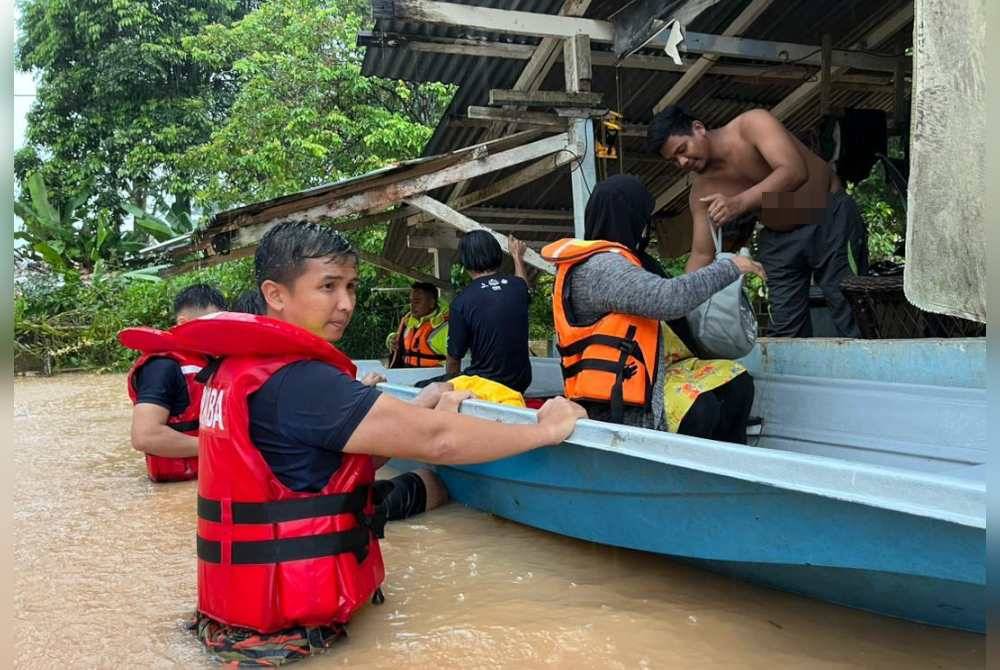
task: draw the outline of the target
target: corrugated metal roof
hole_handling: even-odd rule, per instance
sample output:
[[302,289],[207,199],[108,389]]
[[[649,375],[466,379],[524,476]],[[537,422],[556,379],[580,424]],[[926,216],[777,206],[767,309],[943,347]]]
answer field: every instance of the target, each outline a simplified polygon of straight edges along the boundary
[[[440,81],[458,84],[458,89],[446,113],[424,150],[430,156],[484,140],[486,127],[470,127],[465,114],[469,105],[487,105],[490,88],[510,88],[525,65],[525,60],[420,52],[403,49],[368,47],[362,73],[412,81]],[[830,33],[835,47],[845,49],[912,0],[817,2],[813,0],[780,0],[773,3],[741,36],[762,39],[820,45],[823,33]],[[721,125],[742,112],[757,107],[773,107],[803,82],[793,79],[751,81],[713,74],[711,69],[683,98],[682,103],[710,126]],[[603,93],[610,107],[622,112],[628,123],[649,123],[653,107],[680,77],[682,73],[593,65],[592,90]],[[565,169],[490,201],[489,205],[515,208],[566,209],[572,205],[569,171]],[[639,176],[655,194],[683,177],[678,169],[654,156],[640,154],[642,138],[623,138],[624,172]],[[488,35],[459,28],[379,20],[372,26],[375,32],[424,37],[445,37],[534,44],[536,39],[506,35]],[[750,0],[724,0],[699,15],[688,27],[691,31],[718,34],[748,5]],[[833,88],[832,106],[893,110],[894,97],[891,91]],[[494,0],[458,0],[461,4],[555,14],[563,4],[561,0],[525,0],[517,3]],[[423,264],[427,257],[425,251],[405,249],[405,229],[397,224],[387,240],[385,254],[401,262]],[[784,120],[786,127],[802,138],[819,122],[818,101],[811,101]],[[625,5],[619,0],[598,0],[592,3],[586,17],[606,20]],[[562,66],[555,65],[543,83],[542,90],[564,89]],[[497,173],[475,180],[468,190],[479,189],[506,175]],[[666,205],[665,211],[677,213],[686,206],[686,197]],[[913,42],[906,30],[893,44],[897,49]],[[608,175],[619,172],[618,161],[607,161]],[[721,58],[720,64],[747,64],[751,61]],[[758,63],[771,69],[783,67],[772,63]],[[609,45],[593,44],[595,50],[609,49]]]

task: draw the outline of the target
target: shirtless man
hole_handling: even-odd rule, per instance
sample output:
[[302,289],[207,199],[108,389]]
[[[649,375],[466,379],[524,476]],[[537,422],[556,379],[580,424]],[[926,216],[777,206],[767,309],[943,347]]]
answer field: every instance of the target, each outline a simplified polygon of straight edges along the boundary
[[767,272],[771,311],[770,336],[810,337],[813,333],[809,316],[809,288],[812,279],[820,286],[830,306],[836,328],[842,337],[860,336],[850,307],[839,288],[841,279],[851,271],[848,258],[852,256],[860,273],[867,269],[867,243],[865,225],[853,200],[841,189],[840,181],[821,158],[809,150],[765,109],[755,109],[739,115],[723,127],[710,130],[679,107],[671,106],[656,114],[648,130],[647,149],[695,174],[689,198],[694,227],[688,273],[710,264],[716,255],[710,226],[722,227],[749,216],[757,216],[764,227],[759,240],[759,260]]

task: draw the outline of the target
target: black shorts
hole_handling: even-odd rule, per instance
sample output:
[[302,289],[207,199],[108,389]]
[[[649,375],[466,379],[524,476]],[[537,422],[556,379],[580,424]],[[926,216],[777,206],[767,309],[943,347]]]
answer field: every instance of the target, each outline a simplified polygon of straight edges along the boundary
[[376,504],[384,509],[387,521],[402,520],[426,511],[426,487],[420,476],[412,472],[408,472],[388,480],[377,480],[374,484],[374,495]]

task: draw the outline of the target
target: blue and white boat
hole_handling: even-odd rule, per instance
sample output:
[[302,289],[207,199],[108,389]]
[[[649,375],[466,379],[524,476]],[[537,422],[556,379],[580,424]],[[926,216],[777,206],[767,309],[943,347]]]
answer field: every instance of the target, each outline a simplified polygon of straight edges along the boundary
[[[437,468],[453,498],[469,506],[538,528],[583,540],[674,556],[735,577],[836,603],[929,624],[981,632],[985,630],[985,465],[986,449],[985,340],[981,339],[929,340],[764,340],[745,361],[758,383],[753,415],[764,418],[760,434],[745,446],[584,420],[564,444],[480,465]],[[527,395],[548,396],[562,391],[557,359],[533,359],[534,382]],[[535,412],[472,401],[463,404],[462,413],[508,422],[531,422]],[[388,370],[385,390],[403,399],[417,394],[412,384],[441,370]],[[361,371],[383,370],[376,361],[361,362]]]

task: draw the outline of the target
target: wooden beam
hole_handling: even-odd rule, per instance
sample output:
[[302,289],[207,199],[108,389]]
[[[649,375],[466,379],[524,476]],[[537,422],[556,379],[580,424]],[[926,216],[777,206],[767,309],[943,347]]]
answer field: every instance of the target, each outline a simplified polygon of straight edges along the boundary
[[497,89],[491,89],[489,93],[489,105],[502,105],[507,104],[542,107],[585,109],[602,107],[603,94],[594,92],[532,91],[534,92]]
[[572,221],[573,215],[571,211],[565,210],[551,210],[496,207],[473,207],[462,210],[464,213],[473,218],[523,219],[534,220]]
[[[455,26],[468,30],[477,29],[487,31],[539,37],[569,38],[585,33],[593,42],[614,43],[614,26],[610,22],[576,17],[497,9],[428,0],[377,0],[373,3],[374,17]],[[686,52],[774,62],[798,61],[820,66],[818,46],[749,39],[692,32],[686,32],[681,47]],[[833,50],[833,62],[839,66],[893,72],[895,67],[894,59],[841,50]],[[666,45],[666,36],[660,35],[651,40],[647,46],[662,47]]]
[[[492,199],[521,187],[546,175],[565,165],[577,160],[577,154],[570,149],[544,158],[515,173],[497,181],[479,190],[463,195],[448,203],[452,207],[459,211]],[[418,225],[432,220],[431,215],[423,214],[407,220],[407,225]]]
[[469,106],[467,112],[468,118],[492,121],[498,121],[520,125],[530,125],[567,131],[568,123],[567,118],[543,112],[532,112],[513,109],[478,106]]
[[[899,10],[869,32],[865,37],[851,45],[851,49],[876,48],[893,36],[903,27],[913,19],[913,7],[912,3]],[[819,81],[803,83],[770,110],[773,115],[780,120],[786,119],[810,100],[819,91]],[[659,193],[656,197],[654,208],[655,213],[686,192],[689,186],[688,175],[684,175]],[[831,80],[836,80],[848,69],[843,66],[831,67]]]
[[359,31],[356,40],[357,46],[367,48],[398,49],[416,52],[437,53],[473,57],[482,57],[526,60],[531,59],[536,50],[534,45],[459,38],[441,38],[434,36],[410,36],[402,34]]
[[[654,115],[666,107],[676,104],[713,66],[718,59],[702,56],[686,70],[682,76],[653,107]],[[773,0],[753,0],[721,33],[725,36],[735,36],[741,34],[772,4]]]
[[580,34],[563,41],[564,78],[567,92],[574,93],[589,92],[591,88],[592,73],[590,41],[588,35]]
[[433,24],[460,26],[467,30],[480,30],[530,36],[562,38],[572,37],[577,34],[587,34],[592,38],[609,43],[613,41],[613,28],[608,22],[566,16],[507,10],[429,0],[376,0],[372,3],[374,17]]
[[[406,203],[424,211],[439,220],[463,232],[467,233],[476,230],[484,230],[492,235],[498,242],[505,253],[509,253],[506,236],[497,233],[483,226],[474,220],[438,201],[425,195],[419,195],[406,199]],[[554,274],[555,267],[543,259],[537,253],[530,249],[524,255],[525,263],[550,274]]]
[[825,33],[821,36],[822,50],[822,62],[820,74],[820,115],[825,116],[830,113],[832,88],[831,72],[832,62],[832,37],[829,33]]
[[[426,175],[400,181],[318,206],[237,229],[232,247],[242,247],[256,242],[273,226],[285,220],[297,220],[318,221],[336,218],[362,211],[387,207],[408,197],[513,166],[555,153],[567,153],[568,133],[557,135],[479,159],[460,163]],[[211,237],[211,229],[205,232]]]
[[408,277],[417,281],[427,282],[435,285],[444,290],[452,290],[450,282],[442,280],[430,274],[401,265],[384,257],[366,252],[362,250],[355,249],[360,259],[385,270]]
[[613,53],[620,58],[633,53],[645,45],[671,22],[676,20],[683,27],[709,7],[715,4],[720,0],[638,0],[627,3],[614,15],[614,38]]
[[[903,27],[913,20],[913,4],[909,3],[872,30],[861,40],[851,45],[853,49],[865,48],[870,49],[876,48],[893,36]],[[819,81],[805,82],[771,109],[772,114],[782,121],[796,111],[818,93],[820,85]],[[846,71],[847,67],[841,65],[831,67],[831,80],[836,80]]]

